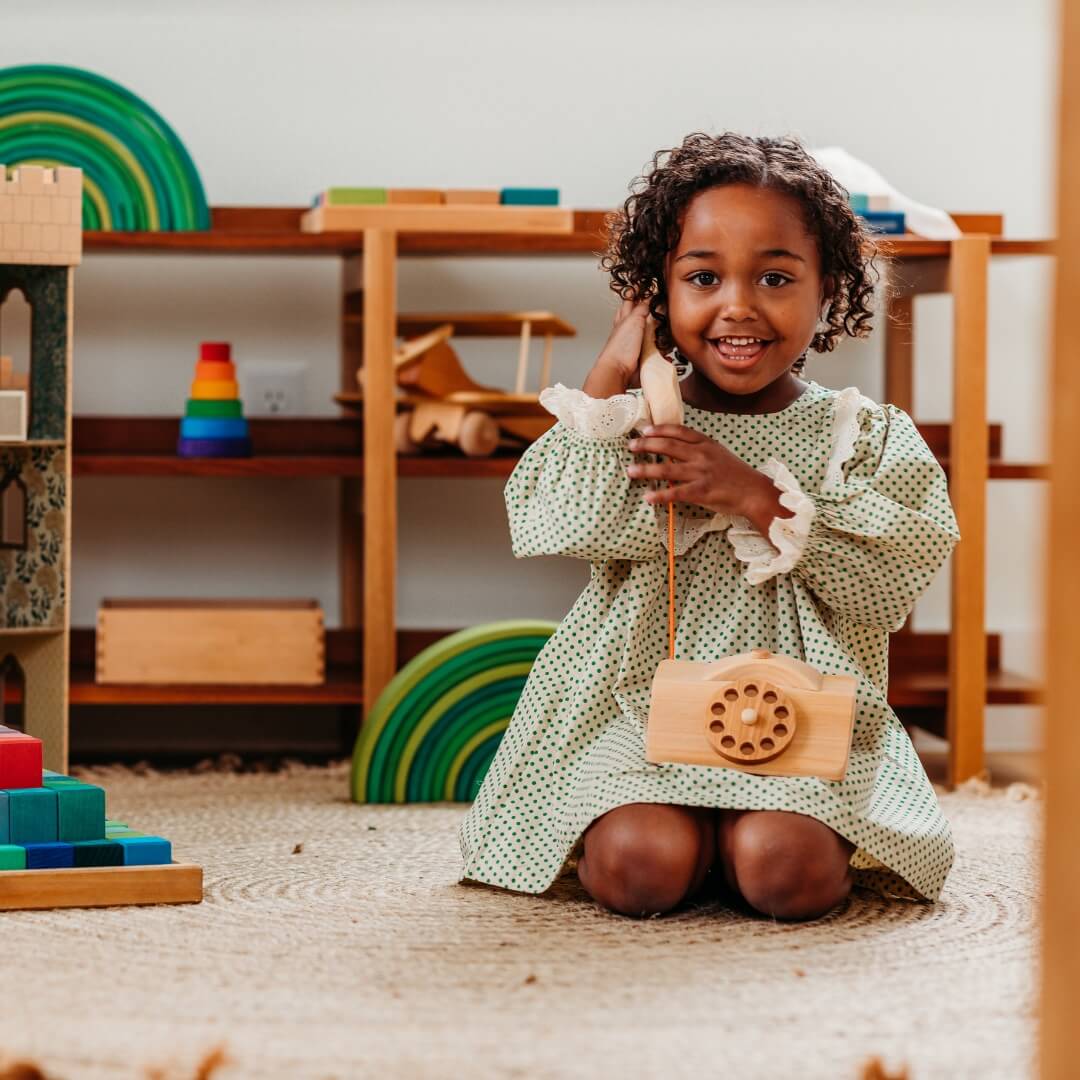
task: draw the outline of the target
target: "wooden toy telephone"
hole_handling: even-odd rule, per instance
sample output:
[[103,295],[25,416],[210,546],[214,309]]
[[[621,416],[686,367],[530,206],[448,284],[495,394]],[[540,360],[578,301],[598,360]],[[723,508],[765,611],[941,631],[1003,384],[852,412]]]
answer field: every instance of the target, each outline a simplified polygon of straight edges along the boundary
[[[653,681],[646,737],[646,760],[652,763],[672,762],[725,767],[762,775],[813,776],[831,780],[844,779],[854,722],[856,680],[853,676],[824,675],[803,661],[761,649],[711,662],[675,660],[675,509],[672,503],[668,514],[669,658],[661,662]],[[656,350],[651,323],[646,326],[639,380],[654,424],[683,424],[683,406],[675,368]]]

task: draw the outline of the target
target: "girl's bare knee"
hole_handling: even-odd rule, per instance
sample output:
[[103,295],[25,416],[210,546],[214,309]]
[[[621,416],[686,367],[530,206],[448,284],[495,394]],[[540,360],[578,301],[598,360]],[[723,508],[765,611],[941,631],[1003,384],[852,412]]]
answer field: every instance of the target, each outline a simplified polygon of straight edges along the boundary
[[684,808],[634,804],[604,816],[586,833],[584,854],[578,864],[579,880],[593,898],[613,911],[637,917],[665,912],[673,908],[700,882],[703,850],[711,842],[704,837],[697,818]]
[[734,825],[730,839],[733,875],[740,893],[751,906],[766,915],[785,920],[809,920],[824,915],[844,901],[851,889],[850,856],[853,846],[821,823],[802,815],[784,812],[745,813]]

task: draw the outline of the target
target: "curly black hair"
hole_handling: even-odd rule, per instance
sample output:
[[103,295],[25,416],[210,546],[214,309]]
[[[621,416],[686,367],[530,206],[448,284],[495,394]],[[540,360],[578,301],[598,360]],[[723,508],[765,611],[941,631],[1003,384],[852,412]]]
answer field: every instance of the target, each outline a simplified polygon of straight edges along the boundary
[[826,300],[825,329],[816,333],[810,347],[820,353],[832,351],[843,333],[860,339],[870,335],[874,292],[881,275],[876,260],[884,258],[872,235],[850,207],[847,191],[793,138],[748,137],[733,132],[715,136],[693,132],[678,147],[656,152],[648,169],[630,185],[631,193],[620,210],[608,216],[608,245],[600,264],[611,275],[611,288],[624,299],[649,298],[658,347],[666,354],[675,346],[666,313],[665,259],[678,243],[684,213],[693,195],[705,189],[737,182],[793,195],[802,205],[808,229],[817,240],[823,280],[833,283]]

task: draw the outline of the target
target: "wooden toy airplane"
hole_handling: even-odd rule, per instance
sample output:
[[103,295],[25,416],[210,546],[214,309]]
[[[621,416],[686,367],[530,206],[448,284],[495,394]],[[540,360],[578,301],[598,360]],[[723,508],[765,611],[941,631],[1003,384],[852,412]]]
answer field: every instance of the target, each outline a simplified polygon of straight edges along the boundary
[[[835,781],[844,778],[854,723],[856,678],[845,675],[824,675],[804,661],[760,649],[714,661],[683,661],[674,657],[674,503],[669,517],[669,659],[662,661],[653,680],[646,736],[646,760],[652,763],[672,762],[726,767],[761,775],[812,776]],[[645,335],[639,378],[653,423],[683,423],[683,408],[675,367],[657,351],[650,324]]]
[[[401,392],[397,404],[399,412],[394,428],[397,452],[412,455],[427,447],[443,444],[456,444],[469,456],[489,456],[501,445],[518,446],[532,442],[552,426],[556,419],[539,404],[539,394],[525,392],[530,340],[533,332],[544,336],[545,344],[539,387],[549,384],[553,337],[574,335],[574,328],[548,311],[508,313],[464,313],[440,316],[400,316],[398,328],[404,332],[417,331],[420,335],[408,340],[394,356],[396,380]],[[496,336],[520,331],[517,377],[513,393],[477,383],[467,374],[449,341],[455,331],[464,336]],[[363,369],[357,373],[362,392],[337,394],[335,400],[354,409],[362,403]]]

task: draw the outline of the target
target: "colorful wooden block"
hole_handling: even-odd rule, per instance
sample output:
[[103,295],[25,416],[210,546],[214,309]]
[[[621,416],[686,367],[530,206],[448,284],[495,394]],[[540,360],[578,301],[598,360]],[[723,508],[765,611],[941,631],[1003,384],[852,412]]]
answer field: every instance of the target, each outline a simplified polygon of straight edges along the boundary
[[331,187],[323,194],[323,202],[327,205],[377,205],[386,203],[388,193],[386,188]]
[[142,838],[148,834],[129,828],[106,830],[106,839],[111,840],[118,840],[124,838]]
[[500,205],[501,193],[499,189],[447,189],[444,193],[444,202],[449,205]]
[[236,366],[231,362],[201,361],[196,362],[195,375],[196,379],[203,380],[236,380]]
[[557,206],[559,202],[559,190],[555,188],[502,188],[500,195],[500,201],[501,205],[518,206]]
[[197,400],[222,400],[238,398],[239,392],[238,382],[234,380],[211,380],[195,379],[191,387],[191,397]]
[[23,845],[26,855],[26,870],[69,868],[75,866],[73,844],[55,842],[27,843]]
[[169,841],[159,837],[146,836],[142,837],[119,838],[115,842],[123,847],[124,866],[164,865],[171,862],[171,845]]
[[180,435],[182,439],[246,439],[248,435],[248,424],[244,418],[207,418],[185,417],[181,420]]
[[386,200],[387,204],[410,205],[438,205],[444,203],[444,194],[442,190],[434,189],[388,189]]
[[184,457],[245,457],[251,455],[251,444],[250,439],[193,439],[181,438],[178,442],[178,455]]
[[26,869],[26,855],[25,848],[18,845],[0,844],[0,871],[9,870],[21,870]]
[[105,835],[105,791],[101,788],[90,784],[76,783],[56,785],[58,817],[58,840],[68,842],[101,840]]
[[58,842],[58,811],[57,792],[46,787],[11,790],[5,791],[8,814],[8,842],[17,844]]
[[227,342],[201,342],[200,347],[199,360],[209,362],[231,362],[231,344]]
[[18,732],[0,735],[0,789],[36,788],[41,786],[43,773],[42,768],[42,744],[40,740]]
[[124,866],[124,849],[119,843],[105,839],[97,839],[73,844],[75,867],[108,866]]

